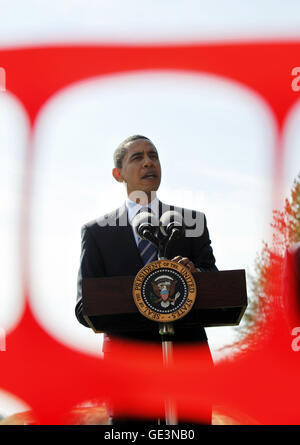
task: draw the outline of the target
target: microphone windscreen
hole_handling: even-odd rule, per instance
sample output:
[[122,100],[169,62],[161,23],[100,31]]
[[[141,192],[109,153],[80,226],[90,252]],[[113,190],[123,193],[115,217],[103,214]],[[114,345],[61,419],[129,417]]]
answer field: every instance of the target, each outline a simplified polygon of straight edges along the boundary
[[182,229],[183,230],[184,225],[182,216],[179,212],[170,210],[166,212],[161,216],[160,221],[160,229],[163,235],[165,236],[169,236],[171,234],[167,232],[169,226],[170,227],[178,227]]
[[141,225],[146,225],[149,227],[156,227],[156,229],[159,225],[159,221],[157,217],[151,212],[145,211],[139,213],[133,218],[132,223],[133,228],[135,232],[138,236],[141,236],[139,232],[139,229]]

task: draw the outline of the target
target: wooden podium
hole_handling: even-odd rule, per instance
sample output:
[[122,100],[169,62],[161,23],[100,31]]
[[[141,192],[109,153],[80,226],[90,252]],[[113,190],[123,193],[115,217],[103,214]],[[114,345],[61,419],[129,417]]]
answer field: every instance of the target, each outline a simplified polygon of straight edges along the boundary
[[[140,331],[158,328],[158,323],[148,319],[139,312],[132,296],[132,290],[135,276],[119,276],[115,277],[91,278],[83,279],[82,286],[83,314],[90,327],[96,332],[105,332],[117,335],[127,331]],[[189,327],[201,326],[205,327],[238,325],[247,307],[247,298],[245,270],[229,270],[227,271],[199,272],[193,274],[196,283],[197,291],[196,299],[192,309],[186,316],[174,322],[174,326]]]
[[[133,293],[134,282],[136,277],[132,276],[125,276],[83,279],[82,285],[83,315],[90,327],[96,332],[104,332],[117,335],[128,332],[133,332],[147,330],[159,330],[162,340],[163,360],[166,367],[172,360],[172,341],[168,338],[178,326],[182,328],[234,325],[238,325],[243,315],[247,305],[246,279],[244,270],[232,270],[230,271],[198,272],[192,275],[196,286],[194,303],[191,309],[181,318],[172,323],[165,323],[161,324],[148,318],[140,313],[134,300]],[[165,400],[166,425],[177,425],[176,406],[172,400]]]

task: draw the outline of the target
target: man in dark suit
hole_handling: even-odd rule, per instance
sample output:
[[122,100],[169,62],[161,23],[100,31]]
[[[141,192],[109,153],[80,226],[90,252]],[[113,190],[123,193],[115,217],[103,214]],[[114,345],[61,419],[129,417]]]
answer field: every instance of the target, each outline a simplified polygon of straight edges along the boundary
[[[127,198],[125,204],[115,211],[100,218],[84,225],[82,229],[82,243],[81,258],[78,279],[78,289],[75,313],[80,323],[88,326],[82,314],[82,291],[81,286],[83,278],[88,278],[105,276],[136,275],[144,265],[138,246],[140,240],[133,230],[131,224],[134,217],[142,208],[147,207],[159,218],[164,211],[171,208],[158,200],[156,195],[161,179],[161,168],[158,153],[152,142],[146,137],[139,135],[135,135],[128,138],[119,145],[114,155],[114,162],[115,166],[112,173],[115,179],[126,186]],[[217,270],[204,214],[196,211],[171,207],[181,213],[186,227],[185,237],[177,240],[167,252],[167,257],[189,268],[191,272]],[[207,338],[203,328],[182,329],[178,319],[176,326],[173,341],[178,343],[189,342],[206,342]],[[152,329],[141,333],[131,332],[123,332],[122,337],[144,341],[160,342],[161,338],[158,331]],[[108,350],[109,338],[105,333],[104,342],[104,352]],[[154,251],[152,255],[147,262],[157,259]]]

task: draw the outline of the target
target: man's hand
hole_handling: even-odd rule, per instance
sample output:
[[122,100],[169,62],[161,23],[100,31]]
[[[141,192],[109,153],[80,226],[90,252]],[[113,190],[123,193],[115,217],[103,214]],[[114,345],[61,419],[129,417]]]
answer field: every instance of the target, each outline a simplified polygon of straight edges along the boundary
[[183,265],[190,269],[190,270],[192,273],[196,273],[197,271],[197,270],[193,262],[188,259],[190,258],[179,256],[177,256],[173,258],[172,261],[178,262],[178,263]]

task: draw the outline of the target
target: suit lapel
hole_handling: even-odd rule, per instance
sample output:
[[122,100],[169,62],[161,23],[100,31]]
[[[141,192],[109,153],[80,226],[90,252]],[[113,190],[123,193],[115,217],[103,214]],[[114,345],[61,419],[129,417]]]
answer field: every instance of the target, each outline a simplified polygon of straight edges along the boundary
[[[190,241],[187,237],[182,237],[177,240],[170,246],[167,248],[167,252],[166,252],[168,260],[169,259],[171,259],[178,255],[183,256],[189,256],[190,254]],[[172,211],[176,210],[177,211],[183,216],[182,211],[184,210],[183,209],[172,205],[168,205],[163,203],[159,200],[159,218],[167,211],[171,210]]]
[[119,255],[124,258],[128,261],[128,267],[138,270],[143,267],[143,264],[140,255],[133,233],[132,227],[128,219],[128,215],[125,203],[117,211],[117,217],[116,224],[117,230],[115,231],[115,235],[117,239],[119,251]]

